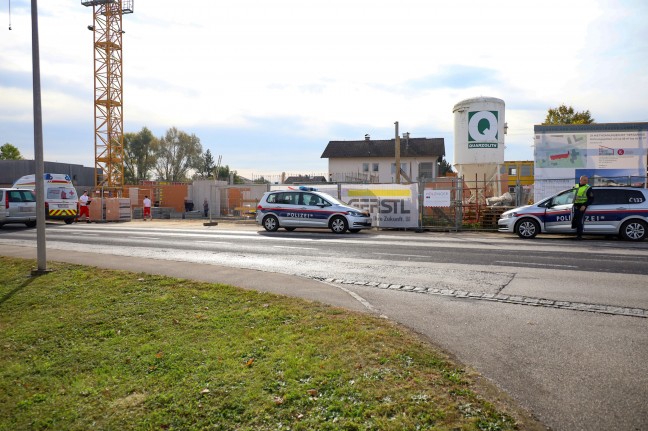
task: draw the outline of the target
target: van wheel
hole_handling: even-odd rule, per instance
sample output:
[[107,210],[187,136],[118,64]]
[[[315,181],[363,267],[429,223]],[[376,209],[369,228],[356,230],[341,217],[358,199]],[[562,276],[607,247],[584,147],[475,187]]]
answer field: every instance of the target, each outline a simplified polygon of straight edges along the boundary
[[25,223],[28,228],[31,228],[36,227],[37,223],[36,221],[30,221]]
[[631,220],[624,223],[621,228],[620,232],[620,236],[625,240],[630,241],[641,241],[645,239],[648,234],[648,225],[644,222],[640,220]]
[[277,231],[279,227],[279,223],[277,218],[272,215],[268,215],[270,216],[266,216],[263,220],[263,227],[267,230],[265,231],[273,232]]
[[68,218],[64,220],[65,224],[72,224],[74,221],[74,219],[72,218]]
[[517,234],[520,238],[527,239],[531,239],[535,237],[539,233],[540,229],[538,222],[532,219],[527,218],[519,221],[515,226],[515,230]]
[[346,219],[340,216],[337,216],[332,219],[329,225],[329,226],[333,233],[341,234],[345,232],[348,228],[348,225]]

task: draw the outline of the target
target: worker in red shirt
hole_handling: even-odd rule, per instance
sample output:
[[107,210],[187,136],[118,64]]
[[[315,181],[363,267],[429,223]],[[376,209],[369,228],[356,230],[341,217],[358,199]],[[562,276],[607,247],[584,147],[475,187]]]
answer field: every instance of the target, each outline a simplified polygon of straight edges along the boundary
[[152,220],[151,211],[151,201],[148,197],[146,195],[143,201],[143,220],[146,221],[147,217]]
[[88,191],[86,189],[83,194],[79,199],[79,214],[78,212],[77,223],[79,220],[79,218],[85,215],[85,221],[88,223],[92,222],[90,220],[89,205],[91,201],[88,195]]

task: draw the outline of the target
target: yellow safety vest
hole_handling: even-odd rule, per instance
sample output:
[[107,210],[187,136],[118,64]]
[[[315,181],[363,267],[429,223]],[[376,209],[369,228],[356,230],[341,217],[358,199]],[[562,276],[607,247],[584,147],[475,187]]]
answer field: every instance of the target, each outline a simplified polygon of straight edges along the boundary
[[587,196],[587,192],[591,186],[587,184],[582,186],[580,184],[576,184],[573,188],[577,188],[575,200],[574,198],[574,204],[580,205],[586,203],[588,199]]

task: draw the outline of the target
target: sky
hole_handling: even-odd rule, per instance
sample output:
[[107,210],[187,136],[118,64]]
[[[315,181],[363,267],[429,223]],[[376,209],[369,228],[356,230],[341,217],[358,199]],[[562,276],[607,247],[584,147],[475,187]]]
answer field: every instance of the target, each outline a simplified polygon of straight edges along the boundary
[[[544,121],[548,109],[565,104],[579,111],[589,110],[596,122],[646,122],[648,117],[648,5],[645,0],[585,0],[528,2],[517,0],[446,0],[248,0],[222,1],[134,0],[134,13],[123,16],[123,68],[124,132],[138,132],[145,126],[160,138],[171,126],[199,137],[203,148],[244,177],[272,176],[280,173],[326,175],[328,162],[320,156],[330,140],[391,139],[395,136],[394,122],[399,121],[399,131],[412,137],[445,138],[446,159],[452,163],[454,154],[454,104],[476,96],[504,99],[507,127],[505,160],[533,160],[533,126]],[[92,9],[71,0],[41,0],[38,5],[44,160],[94,166],[93,37],[87,26],[92,24]],[[11,142],[27,159],[34,159],[31,30],[30,0],[0,0],[0,103],[0,145]]]

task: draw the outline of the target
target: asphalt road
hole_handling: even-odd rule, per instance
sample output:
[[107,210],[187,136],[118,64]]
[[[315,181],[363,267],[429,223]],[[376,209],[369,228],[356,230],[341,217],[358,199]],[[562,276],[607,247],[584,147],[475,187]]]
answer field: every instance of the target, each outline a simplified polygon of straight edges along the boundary
[[[194,223],[137,222],[115,225],[48,225],[48,258],[222,282],[281,293],[377,313],[411,327],[489,378],[548,426],[557,430],[648,430],[648,245],[592,237],[580,243],[564,237],[544,237],[528,242],[509,235],[466,233],[364,232],[360,234],[339,236],[323,232],[259,232],[255,226],[225,226],[207,227]],[[6,227],[0,231],[0,249],[5,254],[34,257],[34,231]]]

